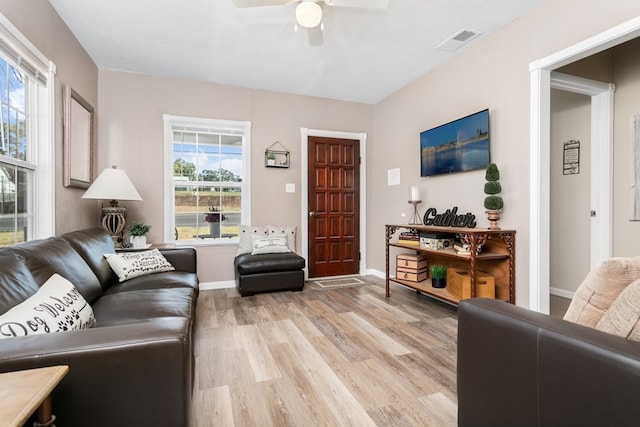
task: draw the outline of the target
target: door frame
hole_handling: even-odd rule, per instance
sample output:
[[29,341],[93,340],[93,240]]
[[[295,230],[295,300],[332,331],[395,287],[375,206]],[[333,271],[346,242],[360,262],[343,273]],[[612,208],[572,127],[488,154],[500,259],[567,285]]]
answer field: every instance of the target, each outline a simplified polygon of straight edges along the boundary
[[[301,187],[300,191],[301,195],[301,254],[304,259],[308,261],[308,136],[325,137],[343,139],[360,140],[360,186],[359,190],[360,196],[360,206],[359,213],[360,217],[359,238],[360,255],[359,270],[360,275],[366,275],[366,229],[367,225],[366,216],[366,147],[367,133],[359,133],[343,132],[301,128]],[[305,279],[308,279],[308,262],[304,269]]]
[[612,256],[612,239],[613,229],[612,222],[613,196],[612,176],[613,164],[613,113],[615,85],[552,71],[549,88],[583,95],[590,96],[590,153],[590,211],[597,213],[590,216],[590,269],[592,269],[602,260]]
[[[529,300],[529,309],[545,313],[549,313],[550,239],[550,198],[549,194],[550,182],[549,166],[550,154],[550,90],[552,86],[552,71],[558,68],[600,52],[640,36],[640,16],[621,24],[558,52],[530,64],[530,225]],[[597,158],[605,148],[609,157],[607,164],[599,161],[597,167],[599,176],[606,172],[611,181],[611,153],[613,128],[600,125],[595,135],[592,128],[592,157]],[[608,206],[610,213],[612,195],[609,181],[609,187],[596,186],[603,196],[596,200],[596,211],[602,211]],[[602,105],[612,102],[612,90],[599,95],[592,96],[592,106],[595,100]],[[606,250],[611,255],[611,229],[608,228],[609,238]],[[596,142],[603,138],[609,138],[609,147]],[[599,227],[597,232],[607,233],[606,227]],[[606,256],[604,247],[598,256]],[[592,116],[592,126],[596,125]],[[611,227],[610,216],[607,221]],[[600,113],[599,117],[607,115]],[[612,104],[607,107],[613,108]]]

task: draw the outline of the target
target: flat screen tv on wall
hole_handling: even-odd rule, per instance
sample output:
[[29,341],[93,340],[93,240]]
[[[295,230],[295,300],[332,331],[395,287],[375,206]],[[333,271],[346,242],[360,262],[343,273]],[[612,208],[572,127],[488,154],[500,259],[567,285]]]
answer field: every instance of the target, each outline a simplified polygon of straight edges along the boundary
[[473,114],[422,132],[420,134],[421,177],[424,177],[486,168],[490,161],[489,109],[486,109]]

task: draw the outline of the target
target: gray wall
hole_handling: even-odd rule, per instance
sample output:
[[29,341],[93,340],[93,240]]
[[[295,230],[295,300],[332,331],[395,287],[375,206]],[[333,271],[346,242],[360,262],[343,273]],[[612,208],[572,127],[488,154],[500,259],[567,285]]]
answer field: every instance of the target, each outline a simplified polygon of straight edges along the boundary
[[[590,270],[590,211],[591,111],[591,100],[589,96],[555,90],[551,90],[551,97],[551,221],[550,282],[551,292],[567,297],[571,296]],[[571,140],[580,140],[580,165],[579,174],[563,175],[563,162],[564,142]]]

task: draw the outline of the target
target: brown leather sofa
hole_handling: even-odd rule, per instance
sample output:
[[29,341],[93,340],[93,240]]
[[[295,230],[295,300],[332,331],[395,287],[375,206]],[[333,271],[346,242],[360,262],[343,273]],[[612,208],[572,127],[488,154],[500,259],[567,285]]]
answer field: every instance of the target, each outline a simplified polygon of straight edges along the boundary
[[483,426],[637,426],[640,422],[640,342],[631,341],[590,328],[498,301],[478,298],[462,301],[458,308],[458,422],[460,427]]
[[82,330],[0,339],[0,372],[63,364],[69,366],[69,372],[53,393],[53,409],[59,426],[188,426],[193,377],[192,337],[198,291],[195,250],[191,248],[174,248],[161,251],[176,271],[145,275],[120,283],[102,254],[115,252],[112,240],[101,228],[74,232],[51,238],[0,249],[0,315],[31,296],[55,272],[72,282],[91,305],[97,322],[96,327]]

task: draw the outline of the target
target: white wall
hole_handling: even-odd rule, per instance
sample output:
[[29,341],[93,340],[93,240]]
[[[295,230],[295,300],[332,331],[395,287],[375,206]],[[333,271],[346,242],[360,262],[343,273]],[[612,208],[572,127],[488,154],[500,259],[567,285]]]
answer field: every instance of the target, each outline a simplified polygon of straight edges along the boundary
[[630,221],[632,203],[631,194],[631,187],[633,183],[633,169],[632,165],[633,155],[633,116],[640,114],[640,49],[640,40],[634,40],[614,49],[613,54],[613,64],[614,82],[616,86],[615,103],[614,134],[615,138],[614,153],[614,210],[613,214],[614,224],[614,234],[613,251],[615,256],[635,256],[640,255],[640,247],[637,240],[640,235],[640,221]]
[[[407,211],[406,194],[408,185],[419,180],[426,202],[422,207],[431,206],[442,209],[457,205],[463,211],[471,211],[479,217],[478,227],[487,226],[482,205],[484,177],[481,171],[423,179],[419,179],[418,140],[421,131],[485,108],[490,108],[492,160],[500,166],[505,206],[501,227],[516,230],[516,304],[525,306],[529,304],[529,139],[530,88],[529,64],[640,15],[640,3],[635,0],[621,0],[614,2],[599,0],[590,1],[588,9],[581,0],[548,0],[534,10],[462,52],[452,60],[427,74],[376,105],[372,169],[374,173],[372,189],[373,212],[367,250],[370,267],[384,272],[384,224],[404,221],[400,214]],[[386,169],[401,168],[402,186],[386,187]]]
[[[551,187],[550,191],[551,203],[551,244],[550,283],[551,293],[556,293],[562,296],[568,296],[574,292],[590,270],[590,169],[591,153],[591,97],[558,90],[551,90]],[[563,175],[564,141],[575,140],[580,141],[580,165],[579,174]]]
[[[257,226],[270,224],[300,227],[301,175],[300,128],[305,127],[314,129],[373,134],[373,109],[371,105],[276,93],[101,69],[99,81],[100,107],[99,147],[100,169],[115,164],[126,171],[141,195],[143,202],[124,202],[129,212],[128,222],[139,220],[152,225],[148,241],[155,242],[162,241],[164,196],[163,191],[163,114],[252,122],[252,224]],[[238,245],[198,247],[198,274],[202,282],[232,281],[234,277],[233,261]],[[264,167],[264,150],[276,141],[280,141],[290,152],[291,167],[286,169]],[[285,183],[295,183],[296,193],[285,193]],[[300,247],[301,239],[299,235],[296,246]]]
[[[0,0],[0,10],[43,52],[57,64],[56,93],[61,93],[61,84],[69,83],[96,108],[98,135],[98,170],[115,163],[129,172],[145,201],[131,204],[130,220],[143,219],[153,224],[151,239],[158,240],[162,226],[162,159],[155,153],[162,140],[162,113],[253,121],[254,151],[260,153],[275,140],[280,140],[292,151],[292,167],[287,170],[266,170],[259,155],[254,155],[254,222],[299,224],[300,193],[284,193],[284,183],[293,181],[299,189],[300,164],[299,127],[350,132],[368,133],[367,261],[371,269],[384,271],[384,223],[404,221],[401,214],[410,212],[406,199],[408,185],[420,182],[425,201],[420,210],[430,205],[442,210],[455,205],[461,210],[474,212],[479,218],[479,227],[487,226],[482,207],[484,177],[481,171],[423,179],[419,177],[419,132],[487,107],[491,110],[492,158],[501,167],[505,212],[500,226],[516,229],[516,300],[519,305],[528,305],[529,213],[529,64],[639,15],[640,3],[636,0],[592,0],[586,8],[582,0],[549,0],[496,33],[479,40],[450,61],[373,106],[152,77],[106,70],[98,70],[46,0]],[[631,117],[639,112],[638,45],[634,45],[625,56],[615,56],[616,105],[614,167],[614,251],[616,255],[638,254],[633,237],[640,235],[640,223],[628,221],[631,174]],[[56,189],[57,233],[98,224],[96,202],[80,200],[82,190],[64,189],[61,184],[62,144],[60,102],[56,104],[56,159],[58,164]],[[234,248],[210,247],[199,251],[203,281],[232,280],[231,260]],[[386,187],[386,170],[397,167],[401,168],[401,186]]]

